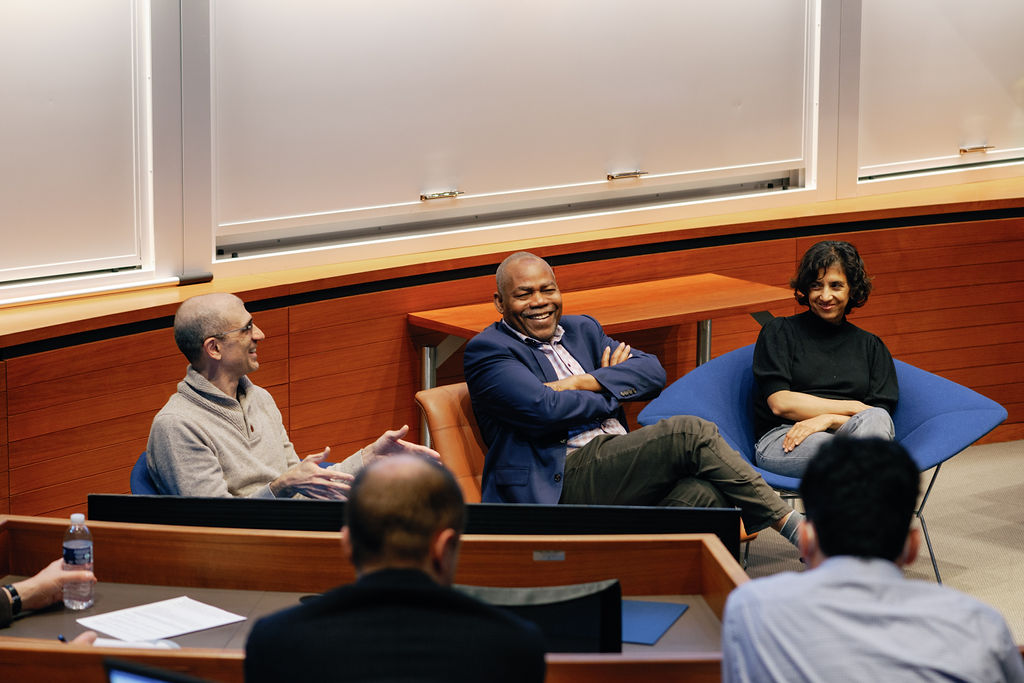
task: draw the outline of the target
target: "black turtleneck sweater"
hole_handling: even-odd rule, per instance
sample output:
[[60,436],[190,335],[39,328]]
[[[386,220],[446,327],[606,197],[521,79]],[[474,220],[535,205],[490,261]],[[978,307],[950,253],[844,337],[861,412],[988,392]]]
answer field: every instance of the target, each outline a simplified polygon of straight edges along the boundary
[[898,388],[895,368],[889,351],[878,337],[857,327],[846,320],[837,325],[822,320],[809,311],[790,317],[774,318],[762,328],[755,347],[753,369],[758,390],[755,394],[755,430],[758,438],[779,425],[792,423],[774,415],[767,404],[767,397],[778,391],[788,390],[830,399],[855,400],[893,412],[898,401]]

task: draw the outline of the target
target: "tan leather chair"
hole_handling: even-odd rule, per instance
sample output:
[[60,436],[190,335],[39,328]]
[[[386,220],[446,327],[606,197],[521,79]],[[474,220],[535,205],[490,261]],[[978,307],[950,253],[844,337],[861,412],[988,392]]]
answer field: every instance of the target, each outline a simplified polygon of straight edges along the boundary
[[419,391],[415,395],[415,399],[425,414],[432,441],[432,446],[440,454],[443,464],[453,473],[467,503],[477,503],[481,501],[483,467],[487,448],[480,434],[471,405],[467,384],[463,382]]
[[[487,448],[480,434],[472,408],[467,384],[463,382],[419,391],[415,395],[415,399],[425,414],[434,449],[440,454],[443,464],[453,473],[467,503],[477,503],[481,501],[482,487],[482,474]],[[749,550],[749,542],[757,537],[757,533],[747,534],[741,522],[740,541],[746,544],[743,560],[745,566]]]

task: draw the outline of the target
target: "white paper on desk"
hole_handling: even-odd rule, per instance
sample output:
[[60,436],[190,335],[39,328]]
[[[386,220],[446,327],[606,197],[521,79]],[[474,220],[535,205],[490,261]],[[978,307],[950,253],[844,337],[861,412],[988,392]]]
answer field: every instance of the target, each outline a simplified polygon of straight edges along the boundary
[[241,621],[246,618],[183,596],[175,598],[111,612],[104,614],[77,619],[78,623],[87,628],[96,630],[122,640],[137,641],[163,639]]

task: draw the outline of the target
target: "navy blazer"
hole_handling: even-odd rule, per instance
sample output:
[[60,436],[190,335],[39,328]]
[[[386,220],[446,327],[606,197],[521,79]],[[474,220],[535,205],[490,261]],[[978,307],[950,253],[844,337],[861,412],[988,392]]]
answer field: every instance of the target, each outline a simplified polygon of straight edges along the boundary
[[619,343],[606,335],[597,321],[588,316],[563,316],[560,323],[564,331],[562,343],[583,368],[603,386],[605,391],[554,391],[543,384],[558,379],[550,362],[536,346],[521,340],[499,321],[469,340],[464,353],[464,370],[475,414],[483,437],[489,447],[483,472],[482,501],[489,502],[556,504],[560,499],[569,431],[614,416],[628,429],[620,403],[633,400],[647,400],[658,395],[665,384],[666,374],[656,356],[633,349],[631,358],[615,366],[600,368],[600,362],[605,347],[615,349]]

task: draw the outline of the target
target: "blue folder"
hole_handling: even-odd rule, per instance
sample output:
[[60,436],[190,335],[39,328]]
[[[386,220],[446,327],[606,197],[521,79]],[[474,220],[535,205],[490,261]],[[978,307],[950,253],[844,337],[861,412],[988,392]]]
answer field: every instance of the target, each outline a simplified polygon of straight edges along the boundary
[[622,601],[622,642],[650,645],[654,645],[657,641],[688,608],[687,604],[631,600]]

